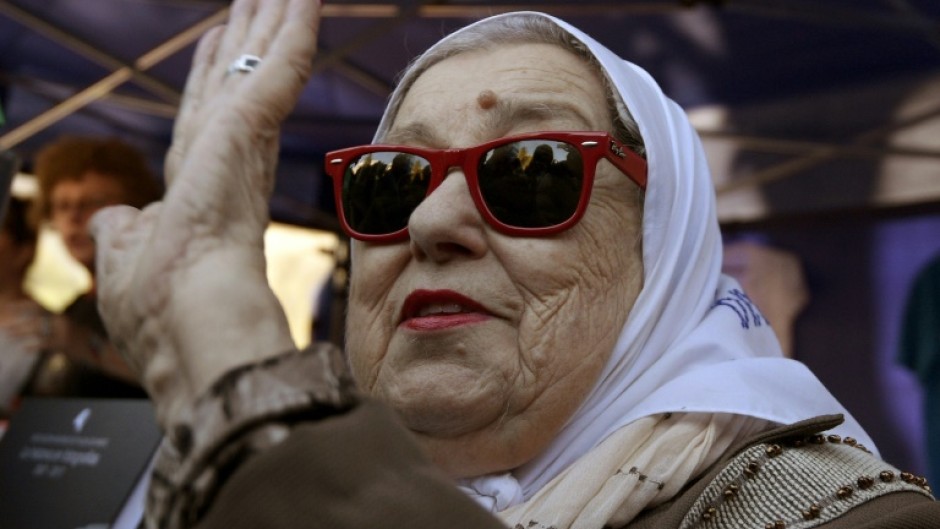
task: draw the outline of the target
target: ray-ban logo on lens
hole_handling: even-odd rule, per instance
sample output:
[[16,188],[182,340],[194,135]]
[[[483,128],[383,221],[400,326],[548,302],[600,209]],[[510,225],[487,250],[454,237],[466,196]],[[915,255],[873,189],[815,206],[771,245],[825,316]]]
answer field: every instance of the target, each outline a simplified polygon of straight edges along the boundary
[[610,143],[610,150],[616,155],[621,158],[624,158],[626,155],[623,149],[622,149],[618,146],[612,141]]

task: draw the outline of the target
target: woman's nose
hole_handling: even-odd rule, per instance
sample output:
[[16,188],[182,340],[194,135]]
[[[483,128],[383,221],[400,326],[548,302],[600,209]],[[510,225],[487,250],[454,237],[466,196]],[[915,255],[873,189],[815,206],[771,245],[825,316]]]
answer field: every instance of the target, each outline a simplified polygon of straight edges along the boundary
[[487,249],[486,230],[485,222],[472,199],[465,176],[460,170],[448,174],[439,187],[423,200],[410,216],[408,226],[411,250],[418,260],[429,259],[436,262],[444,262],[461,257],[476,258],[485,254]]

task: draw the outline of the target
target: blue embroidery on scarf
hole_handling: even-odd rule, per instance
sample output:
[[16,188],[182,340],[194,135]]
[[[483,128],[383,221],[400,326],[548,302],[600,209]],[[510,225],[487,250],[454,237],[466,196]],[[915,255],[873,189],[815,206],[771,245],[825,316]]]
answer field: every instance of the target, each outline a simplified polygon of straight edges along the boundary
[[733,289],[728,292],[729,296],[723,297],[716,300],[713,307],[724,306],[731,308],[739,317],[741,325],[744,329],[749,329],[752,323],[754,327],[759,327],[767,322],[756,306],[744,292],[739,289]]

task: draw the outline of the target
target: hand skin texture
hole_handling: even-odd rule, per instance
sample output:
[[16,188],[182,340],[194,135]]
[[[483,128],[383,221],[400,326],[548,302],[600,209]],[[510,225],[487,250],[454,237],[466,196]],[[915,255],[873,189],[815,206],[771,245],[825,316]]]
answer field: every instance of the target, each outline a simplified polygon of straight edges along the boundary
[[[196,51],[165,164],[167,192],[163,200],[140,211],[128,206],[108,207],[94,216],[90,227],[97,243],[99,306],[112,339],[138,373],[155,404],[159,421],[169,431],[197,396],[229,369],[294,348],[284,313],[266,280],[262,236],[269,220],[268,205],[277,161],[280,123],[288,116],[310,75],[319,22],[319,3],[311,0],[235,0],[227,25],[209,31],[201,40]],[[263,58],[255,72],[227,74],[228,64],[246,52]]]

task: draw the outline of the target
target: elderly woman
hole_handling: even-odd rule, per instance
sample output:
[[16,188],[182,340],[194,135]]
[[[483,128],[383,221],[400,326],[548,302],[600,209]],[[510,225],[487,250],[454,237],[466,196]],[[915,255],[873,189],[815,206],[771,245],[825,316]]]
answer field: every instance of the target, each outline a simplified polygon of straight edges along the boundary
[[923,527],[940,522],[940,511],[924,482],[879,460],[862,429],[802,365],[783,358],[767,323],[734,282],[720,274],[720,242],[708,169],[696,135],[684,115],[645,73],[562,21],[535,12],[487,18],[443,40],[413,63],[393,95],[373,144],[327,154],[342,223],[354,241],[346,360],[327,344],[296,352],[278,303],[265,282],[261,245],[276,157],[277,129],[306,80],[316,40],[316,8],[310,0],[235,1],[228,26],[206,35],[197,52],[167,163],[169,190],[163,203],[143,210],[111,209],[95,217],[103,311],[112,333],[142,374],[167,434],[149,494],[148,523],[156,527],[517,527],[521,528],[682,527]]

